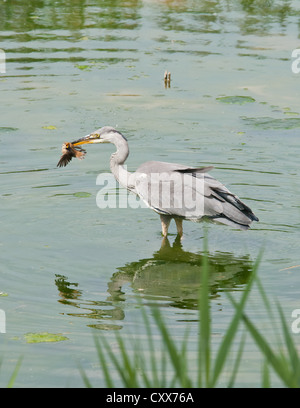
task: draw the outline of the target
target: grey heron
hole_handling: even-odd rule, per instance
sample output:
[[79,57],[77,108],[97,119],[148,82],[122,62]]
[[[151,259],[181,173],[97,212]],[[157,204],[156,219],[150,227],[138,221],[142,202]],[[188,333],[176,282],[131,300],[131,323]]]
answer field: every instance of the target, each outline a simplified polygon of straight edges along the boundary
[[152,209],[160,215],[163,236],[166,237],[171,220],[175,220],[178,236],[183,236],[183,229],[182,224],[183,220],[190,220],[198,222],[205,219],[228,225],[238,229],[245,230],[249,228],[252,221],[259,221],[250,208],[239,199],[236,195],[232,193],[221,183],[207,173],[214,167],[207,167],[195,168],[180,164],[157,161],[149,161],[142,164],[134,173],[128,172],[124,164],[129,154],[129,149],[127,140],[122,133],[110,126],[105,126],[71,143],[63,144],[63,155],[57,166],[65,166],[74,156],[82,159],[85,151],[79,146],[86,144],[105,143],[113,143],[117,150],[110,156],[110,169],[119,184],[138,196]]

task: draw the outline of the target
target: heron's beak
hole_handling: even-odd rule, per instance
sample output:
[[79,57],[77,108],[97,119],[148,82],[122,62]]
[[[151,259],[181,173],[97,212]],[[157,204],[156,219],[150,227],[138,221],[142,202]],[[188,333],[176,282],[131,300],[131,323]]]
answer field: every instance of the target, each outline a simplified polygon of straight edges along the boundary
[[97,133],[91,133],[91,134],[84,136],[84,137],[77,140],[73,142],[72,143],[73,146],[77,146],[85,144],[99,143],[103,140],[101,138],[100,140],[100,135]]

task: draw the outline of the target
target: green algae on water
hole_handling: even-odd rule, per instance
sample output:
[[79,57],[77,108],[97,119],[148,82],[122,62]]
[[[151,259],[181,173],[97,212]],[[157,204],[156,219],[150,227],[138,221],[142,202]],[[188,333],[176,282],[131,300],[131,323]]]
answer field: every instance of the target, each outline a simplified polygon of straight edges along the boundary
[[69,339],[60,333],[57,334],[45,332],[41,332],[39,333],[27,333],[25,334],[25,338],[27,343],[33,343],[52,342],[57,342],[67,340]]
[[75,197],[79,198],[83,198],[90,197],[91,195],[91,193],[85,192],[76,192],[72,194]]
[[300,128],[300,118],[283,118],[261,117],[253,117],[255,118],[242,117],[242,120],[248,125],[254,126],[264,130],[271,129],[286,130],[291,129]]
[[255,99],[249,96],[225,96],[223,97],[219,97],[215,99],[219,101],[219,102],[229,104],[235,104],[242,105],[247,103],[251,103],[255,102]]

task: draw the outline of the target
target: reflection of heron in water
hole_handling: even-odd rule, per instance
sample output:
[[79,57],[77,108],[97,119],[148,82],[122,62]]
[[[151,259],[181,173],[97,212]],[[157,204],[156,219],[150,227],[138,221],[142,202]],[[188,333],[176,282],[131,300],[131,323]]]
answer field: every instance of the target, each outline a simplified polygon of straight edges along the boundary
[[[198,306],[199,289],[201,281],[201,272],[203,265],[203,255],[182,250],[179,235],[171,247],[167,238],[159,251],[153,253],[153,257],[129,263],[119,268],[112,276],[108,284],[108,290],[109,296],[104,300],[95,301],[83,300],[83,294],[76,288],[75,292],[70,291],[70,285],[76,286],[73,282],[69,285],[65,278],[57,275],[56,283],[59,289],[61,303],[71,304],[80,309],[80,313],[71,313],[71,315],[95,319],[96,323],[91,325],[96,328],[109,330],[123,328],[119,323],[124,319],[127,299],[127,290],[123,288],[129,284],[135,294],[150,303],[159,301],[163,306],[170,306],[182,309],[196,310]],[[208,253],[208,261],[210,281],[210,290],[211,298],[217,298],[222,291],[242,290],[251,274],[253,265],[248,256],[235,257],[232,253],[215,252],[217,253]]]
[[107,143],[115,144],[117,151],[110,157],[110,168],[117,181],[123,186],[140,197],[148,206],[160,215],[163,236],[167,236],[170,222],[173,218],[176,223],[178,233],[181,237],[183,233],[182,224],[183,220],[201,221],[203,219],[207,219],[228,225],[243,230],[248,229],[253,220],[258,221],[252,210],[241,201],[237,196],[233,194],[222,184],[207,173],[212,167],[192,168],[186,165],[156,161],[151,161],[144,163],[132,174],[125,169],[124,164],[129,154],[127,139],[117,130],[109,126],[105,126],[78,140],[63,145],[63,154],[57,166],[64,166],[74,157],[83,158],[84,152],[80,146],[84,144]]
[[[149,300],[153,299],[162,301],[169,306],[173,306],[185,309],[197,309],[198,305],[199,289],[201,281],[201,273],[203,265],[203,254],[194,253],[183,250],[179,236],[177,236],[172,247],[166,238],[160,250],[154,253],[152,258],[130,263],[120,268],[112,276],[111,280],[108,284],[108,291],[111,295],[108,300],[115,301],[126,300],[125,294],[122,290],[123,286],[129,283],[135,293],[140,293],[144,298]],[[235,290],[246,283],[252,271],[252,263],[248,256],[237,258],[231,253],[216,252],[207,254],[210,280],[210,291],[212,299],[218,297],[220,292],[227,290]]]

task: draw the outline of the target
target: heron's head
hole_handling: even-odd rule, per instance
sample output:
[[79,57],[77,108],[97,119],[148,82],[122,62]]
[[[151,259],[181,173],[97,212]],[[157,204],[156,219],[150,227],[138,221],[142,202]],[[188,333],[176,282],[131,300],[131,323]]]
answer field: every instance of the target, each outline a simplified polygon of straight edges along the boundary
[[126,139],[122,134],[112,127],[108,126],[105,126],[101,128],[73,142],[72,143],[73,146],[77,146],[85,144],[104,143],[115,143],[116,139],[118,139],[122,138],[126,140]]

